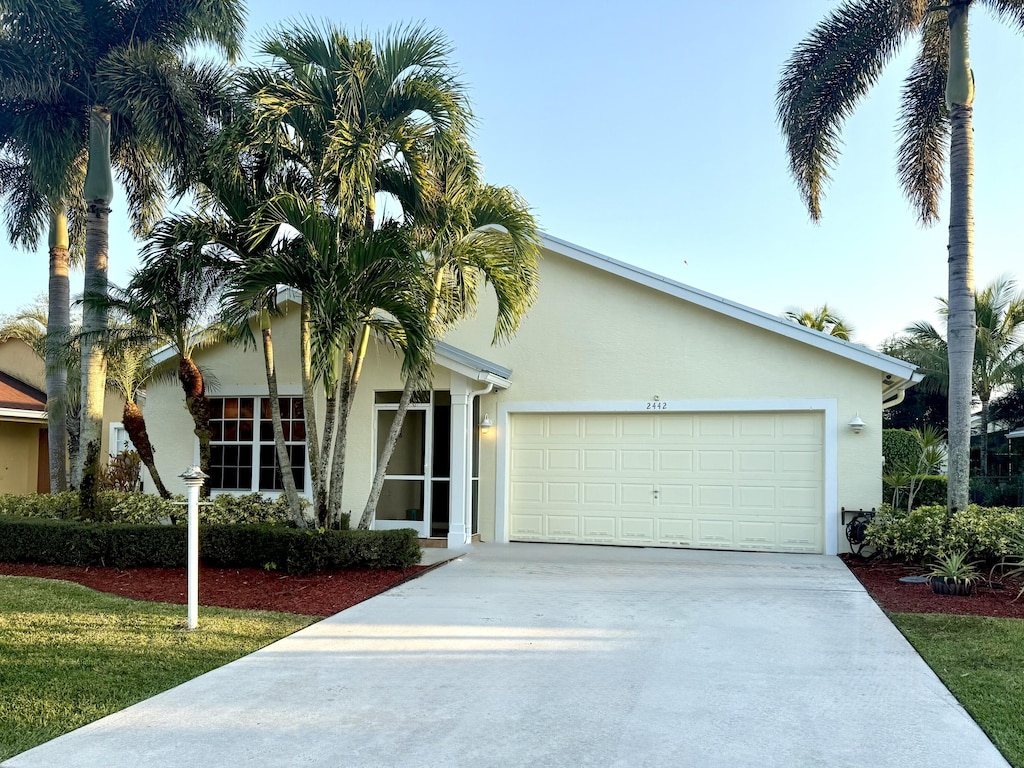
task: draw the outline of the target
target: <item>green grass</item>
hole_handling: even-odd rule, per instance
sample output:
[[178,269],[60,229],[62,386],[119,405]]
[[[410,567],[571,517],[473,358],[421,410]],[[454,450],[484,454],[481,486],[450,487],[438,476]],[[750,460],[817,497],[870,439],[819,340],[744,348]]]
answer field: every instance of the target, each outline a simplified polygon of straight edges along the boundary
[[1011,764],[1017,768],[1024,768],[1024,620],[937,614],[891,613],[890,617],[924,659],[983,729]]
[[185,606],[135,601],[99,592],[72,583],[31,578],[0,576],[0,761],[243,656],[314,622],[312,617],[270,612],[201,608],[198,629],[185,630]]

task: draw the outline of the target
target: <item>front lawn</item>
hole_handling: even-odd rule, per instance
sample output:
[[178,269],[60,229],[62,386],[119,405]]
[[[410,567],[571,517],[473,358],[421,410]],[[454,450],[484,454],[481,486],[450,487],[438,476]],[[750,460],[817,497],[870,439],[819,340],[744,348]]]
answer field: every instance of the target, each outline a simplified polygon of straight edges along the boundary
[[0,761],[250,653],[318,620],[311,616],[202,607],[197,631],[185,631],[185,608],[175,605],[141,602],[102,593],[71,583],[30,578],[0,576]]
[[924,659],[983,729],[1013,766],[1024,768],[1024,620],[941,614],[890,613],[889,617],[904,634]]

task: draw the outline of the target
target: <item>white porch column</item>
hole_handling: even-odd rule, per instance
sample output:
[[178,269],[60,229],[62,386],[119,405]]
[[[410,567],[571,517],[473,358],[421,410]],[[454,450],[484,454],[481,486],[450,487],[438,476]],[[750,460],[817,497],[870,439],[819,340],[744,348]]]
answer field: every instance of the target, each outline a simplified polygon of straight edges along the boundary
[[472,470],[471,459],[472,431],[474,427],[472,420],[472,395],[466,377],[453,373],[451,379],[451,452],[449,528],[447,540],[448,547],[461,547],[471,543],[471,499],[468,494]]

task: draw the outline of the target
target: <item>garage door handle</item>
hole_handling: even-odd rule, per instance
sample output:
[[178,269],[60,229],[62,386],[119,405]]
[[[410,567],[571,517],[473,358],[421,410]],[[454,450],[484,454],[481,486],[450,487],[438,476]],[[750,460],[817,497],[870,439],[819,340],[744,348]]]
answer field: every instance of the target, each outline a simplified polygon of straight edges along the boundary
[[656,489],[653,491],[654,497],[654,498],[656,501],[659,497],[659,491],[660,490]]

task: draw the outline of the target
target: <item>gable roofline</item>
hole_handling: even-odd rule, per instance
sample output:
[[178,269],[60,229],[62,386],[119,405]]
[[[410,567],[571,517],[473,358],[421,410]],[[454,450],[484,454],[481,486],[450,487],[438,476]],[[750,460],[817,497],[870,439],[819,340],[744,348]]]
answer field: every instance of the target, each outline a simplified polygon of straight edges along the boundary
[[785,319],[723,298],[627,263],[612,258],[542,232],[541,245],[548,250],[567,258],[712,311],[880,371],[891,379],[884,384],[887,392],[912,386],[924,378],[914,365],[863,346],[845,341]]

